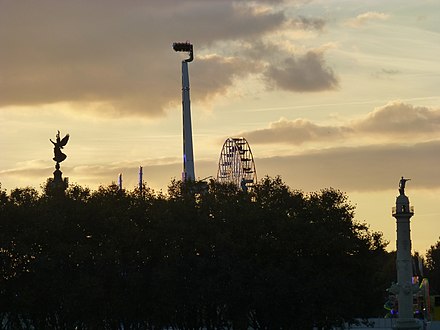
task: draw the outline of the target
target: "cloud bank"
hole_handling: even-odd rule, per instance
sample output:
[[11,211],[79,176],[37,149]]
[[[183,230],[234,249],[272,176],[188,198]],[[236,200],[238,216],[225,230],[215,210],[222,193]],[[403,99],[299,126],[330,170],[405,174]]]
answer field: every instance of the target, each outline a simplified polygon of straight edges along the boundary
[[281,66],[271,66],[266,73],[266,77],[275,84],[275,86],[284,90],[303,92],[317,91],[332,90],[338,88],[338,81],[332,69],[326,65],[322,52],[309,51],[305,55],[298,58],[292,57],[285,58]]
[[172,52],[171,42],[189,40],[195,44],[196,61],[191,66],[191,79],[194,86],[194,99],[209,101],[233,87],[236,80],[245,78],[250,74],[259,74],[266,78],[261,81],[292,92],[314,92],[336,88],[338,83],[333,71],[325,61],[324,53],[311,50],[301,53],[284,50],[275,57],[267,56],[252,57],[246,50],[246,45],[267,44],[267,36],[285,31],[300,30],[322,31],[325,24],[324,19],[312,17],[289,17],[284,1],[183,1],[169,0],[157,2],[88,1],[46,0],[35,2],[22,2],[5,0],[0,3],[0,42],[2,49],[0,56],[0,108],[13,105],[24,105],[29,106],[62,102],[68,102],[81,105],[81,111],[94,110],[102,114],[161,116],[169,106],[180,104],[180,75],[179,54]]
[[388,143],[399,141],[403,143],[418,141],[425,139],[435,139],[439,138],[440,126],[440,108],[417,107],[400,101],[393,101],[381,107],[379,107],[362,118],[351,121],[343,125],[338,126],[324,125],[319,125],[305,119],[300,119],[292,120],[282,119],[278,121],[270,124],[269,128],[239,133],[253,143],[258,144],[272,144],[281,143],[295,145],[300,145],[313,142],[330,143],[347,139],[358,139],[367,138],[371,140],[379,139],[383,142],[389,141]]
[[393,189],[397,189],[400,176],[412,178],[411,185],[414,189],[439,189],[440,185],[437,170],[440,159],[440,140],[407,146],[395,144],[341,148],[332,148],[290,156],[263,158],[256,161],[257,171],[274,175],[280,175],[291,187],[307,191],[315,191],[327,187],[332,187],[347,191],[375,191]]

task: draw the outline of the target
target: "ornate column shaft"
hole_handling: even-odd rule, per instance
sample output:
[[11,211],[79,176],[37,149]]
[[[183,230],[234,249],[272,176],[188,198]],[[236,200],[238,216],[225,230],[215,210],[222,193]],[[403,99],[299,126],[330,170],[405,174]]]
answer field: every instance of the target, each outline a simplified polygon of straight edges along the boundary
[[412,269],[411,248],[410,225],[410,220],[414,213],[414,209],[410,205],[409,199],[405,194],[405,183],[409,180],[402,177],[399,186],[399,191],[400,195],[396,198],[396,205],[393,209],[392,215],[396,220],[397,231],[396,229],[397,239],[396,243],[397,253],[396,263],[397,269],[397,283],[390,290],[397,295],[398,301],[398,319],[396,323],[396,329],[420,329],[420,323],[414,318],[413,305],[413,295],[418,289],[418,285],[412,283],[413,274]]

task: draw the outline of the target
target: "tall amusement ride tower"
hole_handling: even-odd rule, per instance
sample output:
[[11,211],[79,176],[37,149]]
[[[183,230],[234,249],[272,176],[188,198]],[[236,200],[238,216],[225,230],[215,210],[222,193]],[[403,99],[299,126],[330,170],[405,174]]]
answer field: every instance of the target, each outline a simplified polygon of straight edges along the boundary
[[188,42],[175,42],[173,45],[173,49],[177,52],[187,52],[190,57],[182,61],[182,97],[183,119],[183,166],[182,181],[195,181],[194,157],[193,152],[192,131],[190,101],[190,89],[188,67],[188,63],[192,61],[194,57],[193,54],[193,45]]

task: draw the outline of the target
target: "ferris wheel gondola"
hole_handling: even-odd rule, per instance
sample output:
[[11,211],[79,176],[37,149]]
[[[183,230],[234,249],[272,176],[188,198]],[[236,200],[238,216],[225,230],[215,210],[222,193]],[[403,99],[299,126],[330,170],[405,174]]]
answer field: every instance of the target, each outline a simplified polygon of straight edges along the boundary
[[224,143],[221,152],[219,160],[217,178],[218,181],[224,183],[232,183],[246,191],[246,190],[254,185],[257,181],[256,169],[251,149],[246,139],[242,137],[236,138],[228,138]]

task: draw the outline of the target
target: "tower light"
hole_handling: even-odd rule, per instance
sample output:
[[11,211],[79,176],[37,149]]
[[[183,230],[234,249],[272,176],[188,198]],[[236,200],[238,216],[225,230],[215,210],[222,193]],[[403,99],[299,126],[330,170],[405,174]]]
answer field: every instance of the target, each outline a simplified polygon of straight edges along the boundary
[[188,62],[189,62],[193,61],[194,57],[193,50],[193,45],[187,41],[188,42],[174,42],[173,45],[173,49],[177,52],[185,52],[189,53],[189,58],[183,61]]

